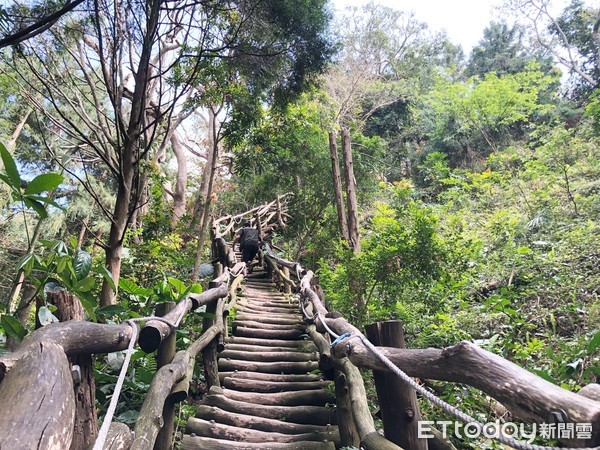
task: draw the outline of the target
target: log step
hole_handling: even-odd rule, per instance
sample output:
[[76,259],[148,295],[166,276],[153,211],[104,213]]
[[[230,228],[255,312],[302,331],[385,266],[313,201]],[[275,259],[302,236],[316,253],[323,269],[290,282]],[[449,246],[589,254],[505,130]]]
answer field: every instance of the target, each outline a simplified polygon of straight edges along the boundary
[[276,382],[313,382],[322,380],[321,376],[314,374],[275,374],[245,371],[236,371],[232,372],[220,372],[219,375],[221,379],[228,377],[236,379],[245,379]]
[[199,405],[197,410],[196,417],[205,420],[213,420],[219,423],[269,432],[275,432],[289,434],[293,434],[308,433],[317,431],[322,432],[327,432],[336,431],[337,427],[331,425],[321,426],[310,424],[299,424],[280,420],[235,413],[218,408],[205,405]]
[[312,441],[302,442],[283,443],[279,442],[261,442],[255,443],[241,442],[187,435],[184,435],[182,443],[182,450],[197,450],[201,449],[222,450],[240,449],[247,450],[257,449],[262,450],[277,450],[281,449],[290,450],[335,450],[335,444],[332,442],[316,442]]
[[203,398],[203,404],[210,406],[214,406],[227,411],[248,415],[266,418],[283,420],[286,422],[324,426],[336,423],[336,414],[334,410],[326,407],[316,406],[281,406],[263,405],[234,400],[222,395],[209,394]]
[[262,405],[279,406],[301,406],[305,405],[312,406],[324,406],[329,403],[333,403],[335,399],[332,394],[327,391],[322,389],[317,390],[278,392],[270,393],[243,392],[230,389],[222,389],[223,395],[229,399]]
[[245,327],[237,327],[236,331],[236,335],[243,337],[257,338],[297,340],[304,334],[305,334],[304,330],[278,330],[260,329]]
[[225,338],[225,342],[232,343],[254,345],[267,346],[280,347],[303,348],[316,348],[313,343],[309,340],[299,340],[291,341],[293,340],[271,339],[253,338],[249,338],[237,336],[230,336]]
[[237,327],[243,327],[260,329],[277,330],[283,330],[285,331],[290,330],[305,331],[305,325],[278,324],[266,323],[248,320],[234,320],[232,323],[232,327],[234,334]]
[[275,393],[293,391],[306,391],[324,389],[331,383],[327,381],[297,382],[283,381],[278,382],[272,381],[245,379],[240,379],[232,377],[226,377],[223,381],[223,386],[228,389],[232,389],[237,391],[241,391],[261,393]]
[[331,442],[335,442],[337,435],[332,431],[328,431],[324,432],[316,431],[298,434],[290,434],[280,433],[275,431],[267,432],[217,423],[198,418],[191,418],[188,422],[186,429],[186,434],[193,434],[220,439],[225,439],[250,443],[267,443],[271,442],[284,443],[301,442],[306,441]]
[[316,348],[306,346],[308,347],[306,349],[290,347],[282,347],[254,345],[239,344],[231,343],[226,344],[226,350],[242,351],[249,352],[280,352],[303,353],[315,353],[317,352]]
[[281,373],[292,374],[305,374],[318,369],[318,361],[298,362],[288,362],[284,361],[280,362],[263,362],[240,360],[221,358],[218,361],[218,365],[219,371],[225,371],[225,372],[238,370],[242,371],[246,371],[277,374]]
[[246,360],[254,362],[273,362],[282,361],[291,362],[314,361],[318,361],[319,355],[316,353],[290,352],[286,351],[281,351],[277,352],[273,351],[254,352],[230,350],[227,346],[226,349],[220,353],[219,357],[222,358],[240,360]]

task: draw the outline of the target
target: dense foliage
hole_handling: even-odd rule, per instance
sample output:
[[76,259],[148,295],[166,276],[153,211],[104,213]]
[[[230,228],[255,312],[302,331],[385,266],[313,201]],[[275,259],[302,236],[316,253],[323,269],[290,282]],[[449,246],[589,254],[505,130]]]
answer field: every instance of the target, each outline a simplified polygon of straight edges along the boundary
[[[50,31],[4,51],[0,64],[2,98],[0,188],[0,344],[14,345],[36,326],[52,322],[55,306],[45,303],[47,289],[66,289],[80,297],[89,319],[107,322],[152,314],[156,305],[203,289],[191,273],[195,262],[210,262],[210,246],[204,239],[209,218],[244,211],[290,191],[288,228],[273,240],[286,256],[316,271],[329,305],[359,326],[378,320],[402,319],[409,347],[446,346],[467,338],[572,391],[600,378],[600,111],[598,11],[576,0],[552,21],[541,14],[529,16],[536,0],[510,0],[516,14],[491,23],[468,57],[443,34],[432,32],[411,14],[370,3],[362,9],[347,9],[333,25],[324,0],[233,2],[227,8],[215,1],[187,25],[195,39],[181,43],[158,26],[147,55],[156,65],[147,80],[137,80],[148,89],[143,117],[135,128],[138,140],[127,160],[123,153],[129,138],[125,127],[133,106],[133,61],[129,76],[101,65],[98,24],[85,8],[61,18]],[[330,131],[338,136],[342,126],[350,129],[358,200],[361,244],[358,252],[340,236],[331,174]],[[133,423],[156,363],[139,351],[118,412],[120,420]],[[431,387],[466,410],[493,415],[480,394],[465,387]],[[121,362],[119,355],[97,359],[99,409],[104,410]],[[2,34],[9,35],[45,15],[39,4],[29,9],[19,6],[19,22],[0,16]],[[117,276],[108,261],[111,236],[121,245]],[[177,334],[180,347],[202,331],[198,321]],[[129,55],[137,62],[146,29],[139,24]],[[116,302],[100,303],[101,285],[118,294]],[[121,212],[122,234],[114,235],[119,201],[127,203]],[[122,169],[127,161],[135,166],[127,181]],[[510,25],[535,18],[534,26]],[[183,415],[193,412],[193,405],[184,406]]]

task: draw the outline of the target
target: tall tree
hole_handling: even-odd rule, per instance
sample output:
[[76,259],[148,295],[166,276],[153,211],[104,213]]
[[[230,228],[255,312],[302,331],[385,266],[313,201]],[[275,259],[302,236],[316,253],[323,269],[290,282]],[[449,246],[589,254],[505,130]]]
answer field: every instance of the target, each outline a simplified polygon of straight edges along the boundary
[[494,72],[498,75],[512,74],[524,71],[528,64],[534,60],[541,64],[543,71],[551,70],[552,60],[541,52],[527,47],[523,40],[525,31],[523,27],[516,24],[510,27],[505,21],[499,22],[492,21],[484,30],[483,37],[472,51],[465,73],[468,76],[479,75],[482,79],[488,72]]
[[[331,48],[325,30],[329,19],[322,0],[311,0],[300,7],[291,1],[266,2],[259,0],[230,3],[192,1],[174,4],[151,0],[141,3],[88,1],[85,7],[59,19],[48,31],[20,44],[19,51],[13,51],[11,60],[26,90],[41,93],[44,99],[33,104],[77,151],[89,153],[107,169],[116,192],[114,207],[101,206],[112,224],[105,247],[107,268],[111,272],[114,283],[118,285],[125,234],[143,200],[145,163],[162,141],[170,140],[174,116],[189,107],[192,88],[202,91],[202,80],[215,66],[215,61],[226,61],[236,75],[257,98],[275,98],[281,102],[302,90],[311,79],[312,74],[322,69]],[[107,305],[116,301],[110,282],[104,282],[100,304]],[[70,169],[70,174],[86,184],[81,174],[90,168],[84,164],[79,170]],[[225,79],[226,90],[231,84]]]

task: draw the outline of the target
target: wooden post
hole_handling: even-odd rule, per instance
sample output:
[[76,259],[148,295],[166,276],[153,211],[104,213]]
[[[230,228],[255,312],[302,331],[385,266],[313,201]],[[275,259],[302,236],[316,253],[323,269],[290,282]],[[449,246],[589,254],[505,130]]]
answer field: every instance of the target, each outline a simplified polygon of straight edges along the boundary
[[[214,338],[202,351],[202,357],[205,373],[206,386],[207,390],[214,386],[220,387],[220,383],[218,374],[217,351],[218,342]],[[207,304],[206,313],[214,317],[217,311],[217,301],[215,300]],[[203,330],[207,330],[215,323],[215,319],[207,316],[203,321]],[[215,275],[220,276],[222,270],[217,271],[219,265],[215,265]],[[214,282],[209,282],[209,288],[217,287]]]
[[[427,450],[427,439],[417,439],[418,431],[418,422],[422,419],[418,405],[415,391],[409,386],[392,374],[379,371],[373,371],[374,378],[384,426],[385,437],[405,449],[418,450]],[[401,321],[387,321],[366,325],[367,338],[375,345],[388,347],[405,348],[405,343],[403,329]]]
[[336,207],[338,215],[338,223],[342,239],[349,241],[348,227],[344,205],[343,192],[339,167],[339,160],[337,144],[337,137],[335,132],[329,132],[329,140],[330,154],[332,162],[332,175],[334,190]]
[[335,387],[337,419],[337,423],[340,435],[341,444],[346,447],[354,447],[358,448],[360,444],[360,437],[356,429],[352,412],[352,407],[346,377],[342,371],[335,369]]
[[[95,390],[95,384],[93,366],[93,358],[90,354],[68,357],[71,367],[77,371],[78,382],[74,383],[75,405],[75,414],[72,443],[70,448],[76,450],[84,448],[91,444],[95,441],[98,432]],[[61,323],[72,320],[84,320],[84,310],[78,298],[64,290],[47,292],[47,302],[58,306],[55,314]]]
[[[175,412],[175,402],[168,396],[163,407],[163,426],[158,434],[154,447],[155,450],[171,450],[173,443]],[[176,333],[172,332],[161,344],[158,349],[156,358],[158,369],[171,363],[176,353]],[[172,302],[166,302],[157,305],[156,312],[158,316],[163,317],[175,307],[176,303]]]
[[[290,283],[286,281],[284,281],[284,284],[285,288],[284,293],[287,295],[291,295],[292,291],[292,287]],[[283,272],[285,276],[289,279],[290,277],[290,273],[289,268],[285,267],[283,267]]]

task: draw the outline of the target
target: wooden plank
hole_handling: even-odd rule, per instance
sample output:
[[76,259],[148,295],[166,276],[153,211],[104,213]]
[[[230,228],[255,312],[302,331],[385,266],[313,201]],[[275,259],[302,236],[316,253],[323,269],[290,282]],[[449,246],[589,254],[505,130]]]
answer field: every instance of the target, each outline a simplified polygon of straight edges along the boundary
[[218,362],[219,371],[233,371],[238,370],[267,373],[278,373],[301,374],[307,373],[318,369],[318,362],[314,361],[308,362],[261,362],[237,360],[221,358]]
[[238,442],[220,439],[199,437],[198,436],[184,435],[182,443],[182,450],[197,450],[201,449],[220,450],[229,450],[234,449],[253,450],[251,449],[266,450],[270,449],[277,450],[281,449],[288,450],[335,450],[335,444],[332,442],[294,442],[290,443],[270,442],[260,442],[256,443]]

